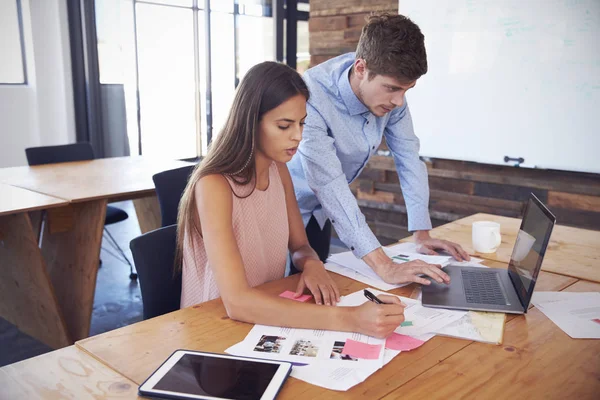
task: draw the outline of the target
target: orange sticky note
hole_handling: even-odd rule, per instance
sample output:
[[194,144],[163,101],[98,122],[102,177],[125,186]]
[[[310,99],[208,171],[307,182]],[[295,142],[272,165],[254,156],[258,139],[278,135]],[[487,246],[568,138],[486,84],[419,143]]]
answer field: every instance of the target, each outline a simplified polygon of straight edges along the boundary
[[385,347],[392,350],[409,351],[419,347],[425,342],[412,337],[396,333],[392,333],[386,340]]
[[342,351],[342,355],[347,355],[363,359],[378,359],[380,355],[381,351],[381,345],[362,343],[364,342],[355,341],[351,339],[347,339]]
[[278,296],[285,298],[286,298],[297,301],[304,302],[309,301],[312,297],[313,296],[306,294],[301,296],[297,298],[294,297],[295,293],[291,291],[285,291]]

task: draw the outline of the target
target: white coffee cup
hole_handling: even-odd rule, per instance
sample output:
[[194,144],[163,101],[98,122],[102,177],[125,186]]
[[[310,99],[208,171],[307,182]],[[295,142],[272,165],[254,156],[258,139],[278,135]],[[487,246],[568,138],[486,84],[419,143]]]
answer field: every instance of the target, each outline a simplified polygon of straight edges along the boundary
[[495,253],[501,243],[500,224],[489,221],[479,221],[472,224],[472,241],[474,250],[479,253]]
[[516,241],[512,257],[514,261],[520,262],[525,259],[525,258],[529,253],[535,242],[535,237],[522,230],[520,230]]

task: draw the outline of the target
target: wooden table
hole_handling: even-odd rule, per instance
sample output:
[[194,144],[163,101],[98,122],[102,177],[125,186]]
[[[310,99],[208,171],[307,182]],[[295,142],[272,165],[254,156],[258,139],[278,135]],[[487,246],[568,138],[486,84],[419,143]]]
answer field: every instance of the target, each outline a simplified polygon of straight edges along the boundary
[[68,201],[55,198],[20,188],[0,183],[0,315],[15,325],[24,332],[36,338],[46,338],[45,343],[53,347],[62,347],[71,343],[55,292],[50,280],[46,263],[38,246],[38,237],[40,217],[39,211],[59,208],[68,206]]
[[138,156],[99,159],[87,161],[40,165],[31,167],[26,166],[0,169],[0,182],[27,189],[55,197],[67,200],[73,204],[84,203],[90,205],[94,201],[103,202],[111,202],[125,200],[134,200],[140,226],[143,233],[160,227],[160,212],[156,198],[154,184],[151,177],[156,173],[192,164],[182,161],[149,158]]
[[[412,396],[404,390],[404,386],[432,368],[445,364],[447,360],[465,351],[467,355],[471,354],[470,348],[477,349],[481,347],[500,359],[505,353],[515,353],[516,357],[535,357],[535,362],[527,363],[519,367],[527,368],[529,376],[535,376],[541,383],[550,379],[555,386],[561,383],[571,383],[555,393],[589,394],[590,389],[600,389],[597,379],[592,380],[573,366],[584,366],[576,359],[561,359],[551,351],[556,346],[565,346],[574,352],[588,354],[582,361],[587,362],[600,351],[600,341],[575,341],[570,339],[560,329],[550,322],[539,324],[545,317],[532,310],[527,316],[508,315],[504,346],[476,344],[470,341],[439,336],[432,339],[416,351],[403,353],[364,382],[346,392],[334,392],[294,379],[289,380],[281,393],[281,399],[332,398],[350,398],[375,399],[396,393],[402,396]],[[253,325],[233,321],[229,319],[221,301],[218,299],[77,342],[76,345],[134,382],[139,384],[175,350],[181,348],[220,352],[243,339]],[[559,291],[573,285],[577,279],[546,272],[541,272],[537,290]],[[295,287],[298,277],[294,276],[264,285],[260,288],[275,295]],[[332,273],[343,295],[359,290],[366,285]],[[563,365],[568,368],[558,377],[546,374],[548,362],[556,363],[553,370]],[[413,290],[412,286],[394,290],[393,293],[409,296]],[[587,367],[596,378],[600,376],[600,365]],[[444,376],[449,380],[462,371],[451,371]],[[505,268],[506,264],[487,261],[488,265]],[[526,352],[531,346],[540,350],[531,356]],[[427,384],[428,396],[435,393],[434,386]],[[474,369],[479,365],[470,360]],[[595,290],[600,290],[600,285],[594,284]],[[558,354],[564,357],[564,350]],[[471,386],[472,391],[478,386]]]
[[[460,244],[470,254],[482,258],[509,263],[521,220],[507,217],[480,213],[434,228],[431,232],[432,236],[439,238],[453,241]],[[543,263],[542,270],[556,273],[590,281],[600,282],[600,232],[564,226],[555,225]],[[472,223],[478,221],[494,221],[501,225],[502,242],[496,253],[484,254],[475,252],[472,247]],[[401,241],[412,241],[408,238]]]
[[137,399],[137,385],[74,346],[70,346],[59,350],[0,368],[0,382],[1,392],[0,397],[4,399],[88,399],[92,400],[103,399]]
[[[54,332],[26,332],[55,348],[65,346],[88,336],[89,331],[106,208],[108,202],[133,199],[142,233],[160,227],[160,213],[152,177],[155,173],[187,165],[187,162],[136,157],[120,157],[86,161],[0,169],[0,182],[56,198],[66,200],[62,207],[48,209],[43,233],[41,251],[47,267],[43,269],[51,283],[61,314],[55,318],[62,318],[67,328],[67,335],[58,335]],[[12,256],[6,261],[15,269],[28,258],[28,252],[17,246],[12,249]],[[11,240],[16,239],[26,227],[13,227],[10,232]],[[42,306],[29,311],[43,314],[47,312]]]
[[[600,340],[573,340],[533,306],[526,315],[507,315],[503,345],[498,346],[439,336],[435,337],[416,350],[402,353],[362,383],[345,392],[330,391],[293,378],[288,379],[280,395],[280,399],[347,398],[354,399],[425,398],[513,398],[517,396],[527,398],[596,398],[600,390]],[[108,368],[138,386],[175,350],[180,348],[219,352],[242,340],[253,325],[230,320],[220,299],[211,301],[138,323],[77,342],[75,347],[100,362],[89,373],[93,376],[95,370]],[[537,291],[600,291],[600,284],[553,273],[541,271],[536,287]],[[0,384],[12,393],[35,383],[24,383],[27,368],[7,371],[0,369]],[[261,290],[276,295],[285,290],[294,290],[299,279],[297,275],[260,286]],[[336,274],[331,275],[344,295],[363,289],[364,284]],[[52,375],[60,373],[62,366],[48,357],[43,367]],[[414,293],[415,284],[391,292],[408,297]],[[66,388],[63,397],[78,398],[79,386]],[[485,264],[492,267],[507,268],[506,263],[486,259]],[[55,392],[50,392],[42,398],[56,398]],[[136,398],[136,393],[128,393],[126,398]],[[34,358],[30,368],[36,367]],[[7,382],[3,377],[10,375]]]

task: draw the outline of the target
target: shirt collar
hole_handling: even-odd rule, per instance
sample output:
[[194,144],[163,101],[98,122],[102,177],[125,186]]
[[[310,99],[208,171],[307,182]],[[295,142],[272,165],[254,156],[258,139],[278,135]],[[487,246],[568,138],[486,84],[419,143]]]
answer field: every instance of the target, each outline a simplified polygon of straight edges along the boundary
[[350,66],[343,71],[338,81],[338,85],[340,92],[341,97],[351,116],[362,114],[369,111],[367,107],[360,101],[353,91],[350,85],[349,76],[349,72],[353,65],[352,63]]

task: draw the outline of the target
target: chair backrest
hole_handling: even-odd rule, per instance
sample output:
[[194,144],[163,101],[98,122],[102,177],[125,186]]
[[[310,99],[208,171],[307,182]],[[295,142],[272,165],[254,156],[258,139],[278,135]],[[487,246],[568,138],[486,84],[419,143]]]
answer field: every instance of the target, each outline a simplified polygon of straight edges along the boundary
[[173,275],[176,246],[176,225],[171,225],[144,234],[132,240],[130,246],[138,275],[143,303],[143,314],[145,320],[151,318],[180,309],[181,285],[182,287],[181,273]]
[[164,227],[177,223],[177,214],[180,200],[189,178],[196,165],[195,164],[165,171],[155,174],[153,178],[161,212],[161,225]]
[[81,142],[73,144],[53,146],[32,147],[25,150],[28,162],[30,166],[63,162],[81,161],[94,160],[94,153],[91,144],[87,142]]

